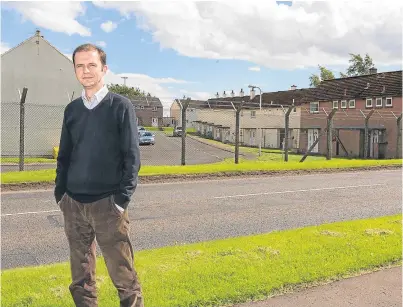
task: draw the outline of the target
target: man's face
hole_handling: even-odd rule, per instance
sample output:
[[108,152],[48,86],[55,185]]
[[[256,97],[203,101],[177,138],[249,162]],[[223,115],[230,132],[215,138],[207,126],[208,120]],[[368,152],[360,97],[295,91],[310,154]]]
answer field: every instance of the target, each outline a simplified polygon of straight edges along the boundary
[[83,51],[75,53],[75,71],[78,81],[82,84],[84,88],[95,88],[101,83],[103,86],[103,78],[107,70],[107,65],[102,65],[99,54],[95,49],[90,51]]

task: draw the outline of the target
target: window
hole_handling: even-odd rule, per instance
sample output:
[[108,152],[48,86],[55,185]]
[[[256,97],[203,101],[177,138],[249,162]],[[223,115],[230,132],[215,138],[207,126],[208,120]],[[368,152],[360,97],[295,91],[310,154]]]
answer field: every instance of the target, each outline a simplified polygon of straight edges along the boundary
[[349,108],[355,108],[355,100],[349,100]]
[[376,107],[382,107],[383,106],[382,102],[382,98],[378,98],[380,97],[376,98]]
[[251,111],[251,118],[255,118],[256,116],[256,111]]
[[392,107],[392,97],[387,97],[386,100],[385,106],[388,107]]
[[297,109],[295,108],[294,107],[293,112],[297,112]]
[[310,113],[319,113],[319,102],[311,102],[310,105]]
[[333,109],[338,109],[338,101],[333,101]]
[[367,108],[371,108],[372,106],[372,98],[367,98],[366,101],[366,106]]
[[140,109],[144,109],[144,106],[141,106]]
[[153,107],[152,111],[153,109],[153,111],[157,111],[158,108],[157,107]]
[[343,109],[347,108],[347,100],[342,100],[341,103],[341,108]]

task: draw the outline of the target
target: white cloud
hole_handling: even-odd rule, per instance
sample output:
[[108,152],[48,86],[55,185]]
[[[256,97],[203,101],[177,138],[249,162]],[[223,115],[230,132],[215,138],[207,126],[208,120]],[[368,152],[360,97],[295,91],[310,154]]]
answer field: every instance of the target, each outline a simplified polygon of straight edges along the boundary
[[132,87],[138,87],[146,92],[150,92],[154,96],[158,97],[162,102],[165,108],[170,108],[172,101],[176,98],[180,98],[183,96],[180,91],[176,92],[171,91],[170,88],[172,86],[165,86],[168,84],[188,84],[193,83],[188,81],[171,78],[156,78],[146,75],[142,74],[128,73],[122,73],[116,74],[110,70],[109,70],[105,77],[105,80],[107,84],[111,83],[116,84],[123,84],[124,81],[121,77],[125,76],[129,78],[126,79],[126,85]]
[[248,70],[253,71],[259,72],[261,70],[259,66],[254,66],[256,67],[249,67]]
[[79,23],[76,19],[79,16],[85,14],[85,7],[80,2],[70,1],[72,2],[62,1],[53,2],[49,1],[33,1],[29,2],[3,2],[2,5],[7,9],[14,9],[20,13],[23,21],[29,20],[37,26],[57,32],[62,32],[69,35],[78,34],[82,36],[90,36],[91,34],[90,30]]
[[96,44],[97,45],[103,48],[105,48],[107,44],[106,43],[105,41],[97,41]]
[[1,42],[0,45],[0,54],[2,54],[10,49],[10,47],[7,43],[3,42]]
[[113,31],[117,28],[117,24],[111,21],[108,21],[101,24],[101,29],[106,32],[109,33]]
[[369,54],[373,59],[376,66],[383,65],[401,64],[402,54],[402,29],[400,20],[402,20],[402,1],[387,5],[381,1],[362,2],[358,1],[294,1],[292,6],[278,5],[273,1],[255,1],[251,2],[241,1],[221,1],[203,2],[184,1],[172,2],[136,1],[134,2],[94,2],[98,6],[117,9],[126,18],[134,14],[139,27],[151,33],[154,39],[164,48],[170,48],[185,56],[205,58],[246,60],[261,66],[284,69],[315,67],[319,64],[324,65],[348,65],[349,53]]

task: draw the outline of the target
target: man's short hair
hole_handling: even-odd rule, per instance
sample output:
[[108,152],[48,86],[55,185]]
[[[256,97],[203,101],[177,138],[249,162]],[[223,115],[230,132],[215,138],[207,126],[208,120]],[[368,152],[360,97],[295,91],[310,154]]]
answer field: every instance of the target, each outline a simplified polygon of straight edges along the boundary
[[100,57],[100,60],[103,66],[106,65],[106,53],[99,47],[93,44],[91,44],[87,43],[89,44],[84,44],[77,47],[74,51],[72,57],[74,66],[75,64],[75,55],[77,52],[88,51],[97,51]]

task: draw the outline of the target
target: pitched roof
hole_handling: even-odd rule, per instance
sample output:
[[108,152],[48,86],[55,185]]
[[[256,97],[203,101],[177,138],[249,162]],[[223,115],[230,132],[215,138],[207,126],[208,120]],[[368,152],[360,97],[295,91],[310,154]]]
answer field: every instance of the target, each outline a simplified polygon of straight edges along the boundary
[[159,98],[153,97],[144,97],[140,96],[133,99],[131,99],[132,104],[136,106],[143,106],[148,107],[146,106],[153,107],[160,107],[162,108],[163,106]]
[[364,99],[368,97],[385,96],[402,96],[402,70],[398,71],[394,71],[372,74],[360,76],[334,79],[324,81],[316,88],[311,90],[307,98],[307,101],[326,101],[348,99]]
[[1,53],[1,57],[12,52],[17,48],[23,45],[29,41],[34,38],[36,38],[40,41],[42,41],[46,43],[52,48],[65,58],[72,63],[73,63],[71,59],[61,52],[54,46],[42,36],[39,30],[37,30],[35,34],[32,36],[23,41],[19,44],[11,48],[2,54]]

